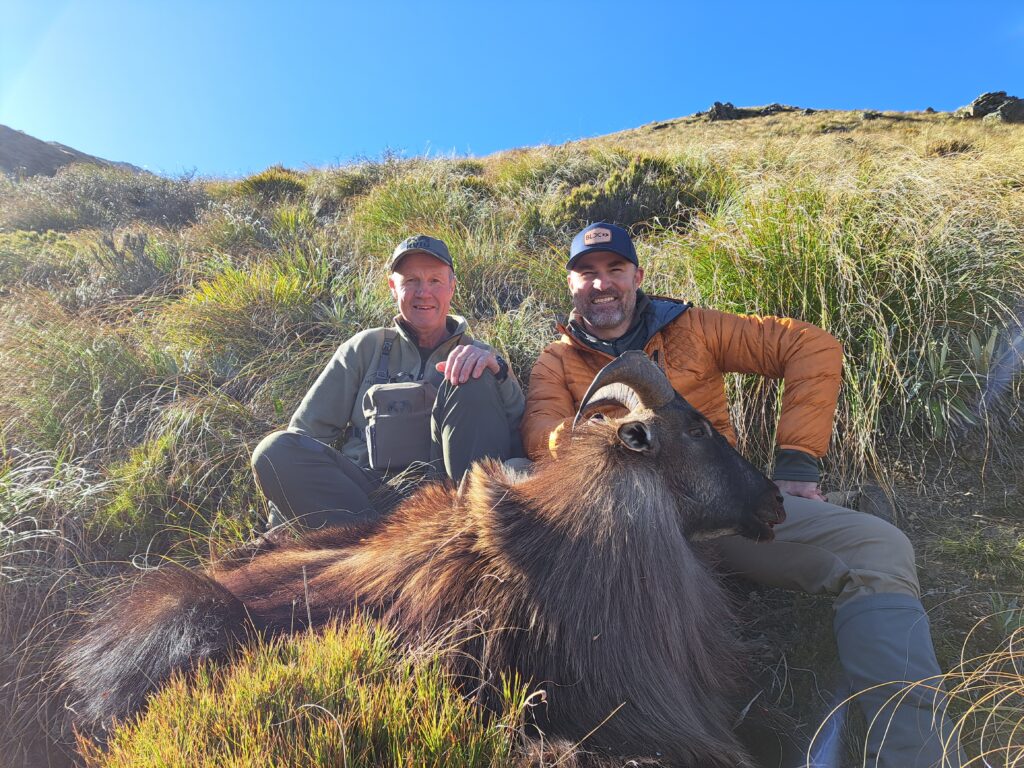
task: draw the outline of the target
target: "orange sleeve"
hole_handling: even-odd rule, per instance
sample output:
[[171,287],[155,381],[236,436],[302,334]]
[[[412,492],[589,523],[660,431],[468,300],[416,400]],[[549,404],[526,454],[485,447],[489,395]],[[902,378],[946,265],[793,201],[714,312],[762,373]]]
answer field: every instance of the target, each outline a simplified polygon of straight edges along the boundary
[[532,368],[521,430],[524,447],[529,458],[536,460],[548,455],[557,455],[557,442],[575,415],[575,404],[565,378],[563,360],[553,349],[557,343],[548,346],[542,353]]
[[805,322],[789,318],[746,316],[701,309],[700,320],[707,347],[722,372],[752,373],[783,380],[782,410],[777,430],[778,448],[799,450],[817,457],[823,456],[828,449],[841,381],[843,351],[839,342],[824,330]]

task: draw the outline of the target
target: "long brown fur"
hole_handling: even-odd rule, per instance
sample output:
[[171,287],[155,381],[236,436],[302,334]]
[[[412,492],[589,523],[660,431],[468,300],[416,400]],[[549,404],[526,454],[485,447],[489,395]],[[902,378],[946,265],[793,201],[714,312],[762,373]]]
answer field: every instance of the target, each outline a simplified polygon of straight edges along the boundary
[[[713,574],[692,551],[685,535],[700,529],[758,530],[767,538],[782,514],[774,486],[714,434],[707,445],[679,446],[680,419],[702,418],[680,398],[667,412],[639,414],[660,443],[647,451],[625,446],[616,420],[583,424],[564,458],[539,464],[531,476],[521,477],[490,460],[475,464],[458,490],[447,483],[426,486],[384,520],[360,529],[329,529],[272,550],[243,565],[209,570],[204,587],[177,584],[176,589],[206,594],[205,611],[192,609],[194,622],[219,617],[219,629],[190,658],[217,656],[242,632],[241,610],[258,630],[272,633],[319,625],[358,607],[392,626],[411,643],[445,632],[461,644],[461,673],[468,681],[514,670],[546,693],[536,725],[552,737],[584,742],[589,749],[620,755],[654,755],[680,766],[747,766],[751,763],[731,731],[730,695],[742,667],[728,600]],[[118,688],[115,671],[132,665],[118,662],[98,686],[88,666],[110,650],[110,624],[99,621],[75,647],[73,681],[94,723],[137,710],[143,695],[138,678]],[[173,619],[150,607],[139,612],[136,597],[152,603],[159,584],[129,594],[117,609],[142,623],[135,633],[190,638],[197,634],[179,612]],[[712,459],[727,466],[700,469]],[[168,663],[151,666],[163,675]]]

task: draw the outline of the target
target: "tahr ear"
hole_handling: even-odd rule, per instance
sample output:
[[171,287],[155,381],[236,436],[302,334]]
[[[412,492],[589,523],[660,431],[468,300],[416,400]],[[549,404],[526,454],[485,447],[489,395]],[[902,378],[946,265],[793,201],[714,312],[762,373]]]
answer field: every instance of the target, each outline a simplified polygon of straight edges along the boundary
[[642,421],[629,421],[620,425],[617,430],[618,437],[624,446],[636,452],[648,452],[654,449],[654,437],[649,425]]

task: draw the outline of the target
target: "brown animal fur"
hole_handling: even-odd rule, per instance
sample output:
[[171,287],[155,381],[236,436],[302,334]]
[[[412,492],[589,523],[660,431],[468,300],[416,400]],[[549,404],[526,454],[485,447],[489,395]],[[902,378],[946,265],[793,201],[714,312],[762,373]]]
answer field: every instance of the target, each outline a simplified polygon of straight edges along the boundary
[[[717,433],[700,435],[703,419],[677,396],[672,403],[655,409],[637,408],[626,417],[582,424],[565,459],[540,464],[530,477],[518,476],[492,460],[474,465],[459,489],[441,483],[425,487],[386,519],[360,529],[329,529],[270,551],[241,566],[211,569],[207,577],[175,575],[175,585],[152,580],[119,605],[122,618],[96,624],[71,653],[70,675],[93,722],[136,710],[143,694],[182,660],[155,664],[134,654],[128,662],[118,661],[119,630],[163,638],[146,646],[187,646],[213,614],[222,617],[190,654],[192,659],[220,656],[243,631],[238,617],[243,610],[261,632],[288,632],[311,623],[315,626],[357,607],[378,616],[411,642],[443,632],[454,632],[466,652],[460,673],[473,680],[513,669],[547,693],[537,724],[545,733],[617,755],[656,754],[678,766],[745,766],[751,763],[728,727],[734,716],[727,701],[741,666],[728,600],[713,575],[694,553],[685,536],[697,529],[737,529],[766,538],[783,513],[773,485],[737,455]],[[151,679],[122,682],[132,665],[147,665]],[[110,674],[95,674],[99,662],[108,665]],[[172,598],[160,594],[170,586],[178,593]],[[698,435],[686,446],[681,435]]]

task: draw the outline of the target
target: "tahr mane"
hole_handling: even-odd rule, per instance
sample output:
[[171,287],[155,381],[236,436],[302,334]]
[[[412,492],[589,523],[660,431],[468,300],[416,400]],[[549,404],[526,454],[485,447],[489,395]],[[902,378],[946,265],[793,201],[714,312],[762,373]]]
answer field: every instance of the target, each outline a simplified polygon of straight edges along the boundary
[[389,624],[403,643],[443,635],[460,647],[452,662],[458,676],[479,692],[500,675],[514,673],[546,692],[545,703],[534,711],[537,726],[550,736],[584,742],[588,748],[624,756],[658,753],[673,765],[708,768],[741,768],[752,764],[732,733],[730,694],[741,673],[729,602],[714,576],[691,547],[687,537],[701,530],[730,530],[766,540],[783,514],[777,488],[738,455],[670,386],[654,364],[628,355],[601,371],[588,397],[627,404],[626,416],[592,421],[580,418],[559,458],[541,462],[525,477],[492,460],[475,464],[458,488],[442,483],[425,486],[387,518],[356,529],[329,529],[268,551],[243,565],[144,577],[137,588],[119,596],[72,647],[64,670],[85,724],[98,725],[140,710],[147,695],[174,671],[208,658],[221,658],[249,632],[286,633],[361,610]]

